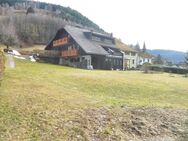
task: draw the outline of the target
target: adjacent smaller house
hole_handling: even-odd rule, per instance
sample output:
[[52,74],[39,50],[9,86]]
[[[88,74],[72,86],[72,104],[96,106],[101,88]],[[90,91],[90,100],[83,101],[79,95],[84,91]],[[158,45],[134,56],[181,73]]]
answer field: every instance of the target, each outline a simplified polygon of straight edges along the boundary
[[138,54],[137,61],[137,65],[143,65],[144,63],[148,63],[152,64],[152,61],[154,57],[153,55],[147,53],[139,52]]
[[120,48],[123,54],[123,68],[124,70],[129,69],[133,69],[137,68],[137,61],[138,55],[138,51],[137,51],[134,49],[123,43],[119,40],[116,40],[116,44],[117,48]]

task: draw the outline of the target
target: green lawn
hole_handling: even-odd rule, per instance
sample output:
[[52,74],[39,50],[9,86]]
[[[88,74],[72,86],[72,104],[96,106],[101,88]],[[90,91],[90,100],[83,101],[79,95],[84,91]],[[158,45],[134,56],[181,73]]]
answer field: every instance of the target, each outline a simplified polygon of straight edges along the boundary
[[[52,130],[51,126],[57,125],[62,116],[65,121],[72,118],[76,115],[71,111],[83,109],[88,109],[107,106],[111,106],[116,107],[120,106],[141,107],[165,107],[184,109],[188,109],[188,78],[184,77],[181,75],[171,75],[166,73],[146,74],[141,72],[129,71],[107,71],[85,70],[77,69],[55,65],[36,63],[20,60],[16,60],[16,68],[14,69],[6,68],[4,79],[0,91],[0,140],[8,139],[11,140],[26,140],[29,138],[35,140],[51,140],[51,139],[55,140],[57,138],[51,138],[47,135],[54,133],[54,137],[62,136],[66,141],[69,127],[63,131],[61,135],[55,135],[55,126]],[[74,132],[78,132],[76,128]]]

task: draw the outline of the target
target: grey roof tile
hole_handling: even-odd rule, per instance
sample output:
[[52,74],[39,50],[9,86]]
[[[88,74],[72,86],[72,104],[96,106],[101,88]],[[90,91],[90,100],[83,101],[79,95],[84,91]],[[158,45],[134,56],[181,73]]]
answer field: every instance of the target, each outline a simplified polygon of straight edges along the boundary
[[115,45],[106,43],[96,42],[88,39],[84,34],[84,32],[89,32],[89,30],[77,27],[71,26],[66,25],[64,29],[69,33],[72,37],[81,47],[86,53],[91,54],[106,55],[110,54],[101,46],[106,46],[108,47],[115,48]]

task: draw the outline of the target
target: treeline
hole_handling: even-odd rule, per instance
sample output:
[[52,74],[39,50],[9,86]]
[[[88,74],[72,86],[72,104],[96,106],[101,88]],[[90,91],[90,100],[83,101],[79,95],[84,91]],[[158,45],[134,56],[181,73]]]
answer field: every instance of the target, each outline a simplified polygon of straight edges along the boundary
[[80,24],[84,26],[92,28],[97,31],[101,32],[105,31],[101,29],[98,25],[94,23],[86,17],[82,15],[82,14],[77,11],[72,9],[69,7],[65,8],[67,7],[61,7],[61,18],[68,20],[75,23]]
[[35,44],[47,44],[52,38],[55,34],[58,29],[63,27],[66,24],[64,20],[57,18],[44,15],[28,14],[30,15],[18,15],[1,17],[0,20],[0,42],[8,47],[8,46],[13,45],[22,45],[22,43]]
[[[1,0],[0,3],[0,15],[3,14],[0,17],[0,43],[6,45],[7,47],[13,45],[18,45],[23,46],[21,45],[25,43],[30,44],[47,44],[52,38],[55,34],[58,29],[63,27],[65,24],[78,25],[99,31],[103,32],[103,30],[99,28],[99,26],[94,23],[86,17],[84,16],[80,13],[68,7],[63,7],[59,5],[49,4],[47,3],[28,0]],[[23,12],[21,13],[23,14],[19,14],[19,10]],[[23,11],[26,11],[24,15]],[[15,10],[16,12],[13,11]]]
[[80,24],[87,27],[92,28],[95,30],[99,31],[103,31],[99,26],[77,11],[72,9],[69,7],[64,7],[59,5],[51,4],[43,2],[39,2],[30,0],[1,0],[0,3],[0,5],[5,5],[7,8],[7,4],[12,7],[15,8],[21,9],[21,8],[25,9],[31,7],[35,9],[46,10],[50,12],[56,13],[55,14],[55,15],[69,22],[71,22],[75,23]]
[[5,4],[6,3],[10,5],[8,6],[13,6],[15,3],[29,1],[27,0],[1,0],[0,3],[1,4]]

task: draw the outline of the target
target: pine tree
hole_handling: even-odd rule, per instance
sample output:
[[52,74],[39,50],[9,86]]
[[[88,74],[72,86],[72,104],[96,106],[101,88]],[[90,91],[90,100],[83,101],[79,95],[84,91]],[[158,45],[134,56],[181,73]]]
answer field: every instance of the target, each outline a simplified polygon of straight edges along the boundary
[[146,49],[147,51],[146,46],[145,42],[144,41],[142,52],[146,53]]
[[12,19],[10,19],[11,21],[9,24],[5,25],[0,25],[1,26],[0,31],[0,43],[4,44],[8,49],[10,47],[8,46],[16,45],[18,42],[18,38],[16,32],[16,30],[13,24]]

